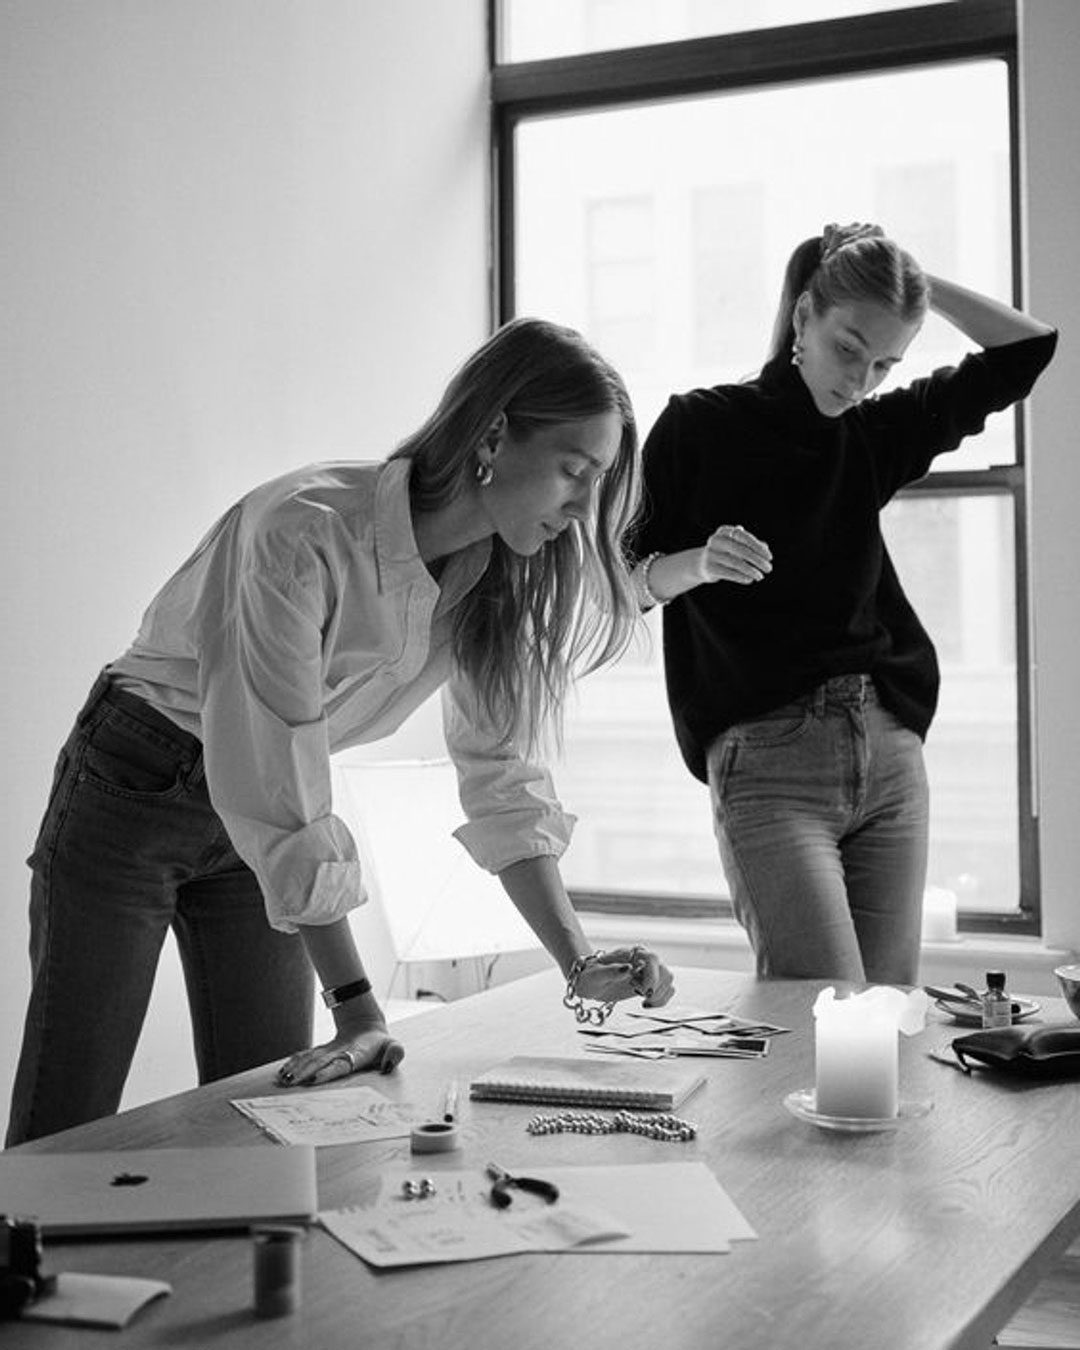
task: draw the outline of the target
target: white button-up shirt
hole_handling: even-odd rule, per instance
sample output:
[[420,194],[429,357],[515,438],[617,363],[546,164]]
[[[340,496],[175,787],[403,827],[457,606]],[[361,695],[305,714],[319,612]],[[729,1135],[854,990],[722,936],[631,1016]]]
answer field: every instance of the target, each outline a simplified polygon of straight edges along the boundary
[[271,924],[282,931],[335,921],[366,898],[355,843],[345,823],[332,812],[330,753],[387,736],[441,686],[447,747],[456,765],[467,823],[454,832],[480,865],[493,872],[528,857],[563,853],[575,819],[560,808],[547,769],[497,745],[451,658],[452,611],[485,571],[492,545],[485,540],[448,557],[438,585],[419,556],[411,521],[407,459],[312,465],[257,487],[228,511],[151,602],[132,647],[110,667],[119,682],[202,741],[209,794],[237,851],[259,878]]

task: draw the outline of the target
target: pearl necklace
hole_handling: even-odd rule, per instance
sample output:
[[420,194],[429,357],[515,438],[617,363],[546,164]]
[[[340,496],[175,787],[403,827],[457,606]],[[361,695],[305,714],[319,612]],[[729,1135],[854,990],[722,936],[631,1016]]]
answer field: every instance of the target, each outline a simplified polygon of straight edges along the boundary
[[604,1135],[622,1132],[631,1133],[666,1142],[684,1142],[694,1139],[697,1133],[697,1125],[675,1115],[665,1114],[642,1116],[622,1109],[611,1118],[592,1112],[564,1112],[553,1115],[536,1115],[527,1124],[527,1132],[532,1135],[545,1135],[566,1132],[593,1135]]

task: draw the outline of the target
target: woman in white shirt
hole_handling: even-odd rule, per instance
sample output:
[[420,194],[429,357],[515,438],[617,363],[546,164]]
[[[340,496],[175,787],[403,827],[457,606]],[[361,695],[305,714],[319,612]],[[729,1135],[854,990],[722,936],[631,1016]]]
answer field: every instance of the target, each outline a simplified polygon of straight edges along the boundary
[[[31,994],[7,1140],[10,1145],[116,1111],[148,1002],[161,943],[172,926],[185,970],[200,1082],[287,1056],[277,1075],[283,1084],[321,1083],[366,1068],[393,1069],[404,1051],[389,1035],[353,941],[346,913],[365,898],[354,840],[332,809],[329,756],[334,751],[387,736],[438,687],[443,689],[444,725],[467,819],[457,836],[479,864],[496,874],[568,979],[567,1002],[580,1017],[632,995],[658,1006],[672,996],[671,974],[642,948],[593,953],[559,879],[558,862],[574,823],[558,803],[539,751],[572,678],[620,653],[638,610],[618,543],[638,504],[640,465],[632,408],[620,377],[577,333],[527,318],[505,325],[459,369],[429,420],[385,461],[314,465],[265,484],[235,503],[155,597],[129,650],[101,674],[64,748],[31,862]],[[315,976],[336,1022],[333,1040],[311,1048]]]

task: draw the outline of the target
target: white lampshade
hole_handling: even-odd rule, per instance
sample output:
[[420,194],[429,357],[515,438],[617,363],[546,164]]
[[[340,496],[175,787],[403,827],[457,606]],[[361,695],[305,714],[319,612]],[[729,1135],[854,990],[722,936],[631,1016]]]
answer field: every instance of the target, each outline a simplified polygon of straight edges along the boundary
[[356,839],[370,902],[381,906],[398,961],[417,962],[467,958],[533,949],[540,944],[505,893],[498,879],[478,866],[451,832],[464,822],[453,764],[447,759],[339,763],[334,766],[335,808]]

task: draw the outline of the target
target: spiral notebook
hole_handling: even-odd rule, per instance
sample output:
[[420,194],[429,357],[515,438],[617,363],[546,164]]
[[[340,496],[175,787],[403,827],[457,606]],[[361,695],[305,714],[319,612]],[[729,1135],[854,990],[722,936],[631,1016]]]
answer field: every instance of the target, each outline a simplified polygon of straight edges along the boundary
[[705,1082],[704,1075],[691,1066],[676,1062],[658,1061],[620,1063],[568,1058],[516,1056],[487,1070],[470,1083],[471,1099],[573,1106],[598,1106],[668,1111],[675,1109]]

